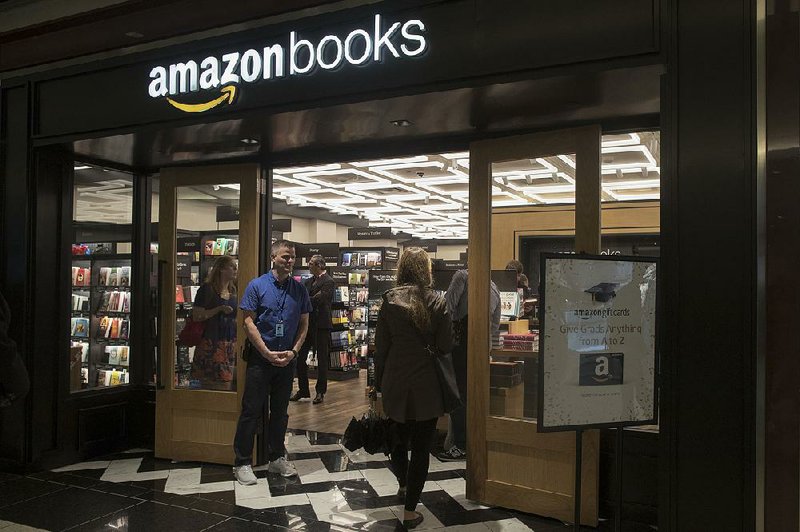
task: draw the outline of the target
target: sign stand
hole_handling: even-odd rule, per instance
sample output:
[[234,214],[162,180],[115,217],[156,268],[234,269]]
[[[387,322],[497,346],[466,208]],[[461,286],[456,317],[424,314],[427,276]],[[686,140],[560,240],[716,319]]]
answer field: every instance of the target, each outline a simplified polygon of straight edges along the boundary
[[614,531],[621,532],[623,513],[623,461],[624,427],[657,423],[658,402],[657,311],[657,278],[658,258],[642,257],[572,255],[541,253],[540,334],[539,399],[537,431],[542,432],[574,431],[576,440],[573,530],[579,531],[581,524],[582,464],[582,439],[585,429],[616,428]]

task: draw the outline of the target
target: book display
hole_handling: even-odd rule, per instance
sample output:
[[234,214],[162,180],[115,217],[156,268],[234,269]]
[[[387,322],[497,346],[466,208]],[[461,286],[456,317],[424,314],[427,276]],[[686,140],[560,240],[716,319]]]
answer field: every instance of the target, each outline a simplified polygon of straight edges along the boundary
[[396,270],[370,270],[369,275],[367,294],[368,315],[367,326],[367,350],[365,362],[365,366],[368,370],[367,377],[367,386],[375,386],[374,377],[375,379],[374,365],[375,341],[378,313],[381,307],[383,294],[388,290],[395,286],[397,277]]
[[[364,315],[366,308],[357,304],[358,294],[365,288],[367,276],[367,270],[352,270],[348,268],[329,268],[328,272],[334,280],[335,286],[332,308],[332,317],[331,344],[328,363],[329,372],[327,377],[331,380],[345,380],[358,377],[359,361],[358,354],[366,343],[365,339],[366,331]],[[317,359],[317,364],[325,362]]]
[[130,382],[128,369],[131,352],[129,341],[131,329],[130,317],[131,303],[131,260],[128,256],[112,254],[114,244],[74,244],[72,248],[73,256],[71,272],[71,310],[70,325],[71,347],[75,351],[80,350],[80,382],[73,386],[73,390],[120,385]]

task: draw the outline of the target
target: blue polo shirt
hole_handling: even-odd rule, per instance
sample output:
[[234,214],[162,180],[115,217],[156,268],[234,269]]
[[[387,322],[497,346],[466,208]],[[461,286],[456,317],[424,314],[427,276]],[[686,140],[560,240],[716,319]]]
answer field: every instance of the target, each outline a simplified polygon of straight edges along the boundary
[[[256,315],[255,323],[267,347],[273,351],[284,351],[293,349],[301,314],[311,313],[312,307],[307,289],[290,275],[281,285],[271,271],[255,279],[249,283],[243,295],[239,308],[246,311],[253,311]],[[275,325],[281,321],[284,325],[284,336],[279,338],[275,336]]]

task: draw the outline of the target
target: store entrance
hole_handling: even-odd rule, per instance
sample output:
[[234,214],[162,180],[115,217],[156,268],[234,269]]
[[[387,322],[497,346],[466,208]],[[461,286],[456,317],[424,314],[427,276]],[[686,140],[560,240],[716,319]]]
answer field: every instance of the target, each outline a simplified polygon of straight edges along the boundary
[[[537,405],[543,400],[537,384],[539,371],[538,324],[534,318],[522,318],[519,284],[522,272],[516,245],[517,235],[534,205],[550,201],[575,205],[574,211],[557,213],[559,226],[574,234],[572,250],[578,253],[599,253],[601,226],[601,131],[595,126],[480,141],[470,145],[469,281],[468,350],[468,395],[467,434],[468,442],[467,497],[487,504],[500,505],[572,522],[577,497],[581,502],[580,523],[598,526],[599,431],[585,431],[582,441],[581,494],[575,494],[576,437],[574,432],[540,433],[537,426]],[[477,312],[472,309],[490,309],[493,291],[498,289],[501,309],[500,332],[494,328],[489,312]],[[500,274],[512,272],[511,286],[507,289]]]
[[237,312],[239,295],[248,281],[259,275],[259,166],[254,164],[162,169],[160,176],[158,273],[160,300],[158,389],[156,393],[156,422],[155,455],[162,458],[232,464],[234,457],[232,445],[244,387],[244,364],[240,363],[244,336],[241,313]]

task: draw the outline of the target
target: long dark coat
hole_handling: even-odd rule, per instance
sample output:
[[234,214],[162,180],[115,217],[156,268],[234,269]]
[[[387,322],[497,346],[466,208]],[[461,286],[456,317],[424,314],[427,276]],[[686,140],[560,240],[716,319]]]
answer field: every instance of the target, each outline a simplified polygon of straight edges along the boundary
[[452,327],[444,298],[430,289],[423,289],[422,294],[425,303],[431,312],[431,330],[421,332],[412,321],[409,310],[411,286],[400,286],[385,292],[378,318],[375,343],[376,384],[382,393],[384,410],[391,419],[400,422],[438,418],[444,411],[441,389],[432,357],[426,348],[429,342],[433,344],[444,354],[452,351]]

